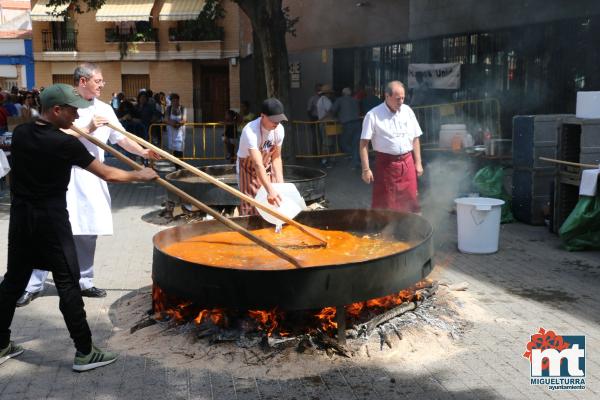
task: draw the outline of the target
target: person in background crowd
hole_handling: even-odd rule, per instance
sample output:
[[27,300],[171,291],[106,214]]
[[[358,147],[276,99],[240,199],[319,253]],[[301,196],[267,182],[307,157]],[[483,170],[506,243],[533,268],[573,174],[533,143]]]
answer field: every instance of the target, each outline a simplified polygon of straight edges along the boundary
[[8,116],[19,116],[19,113],[17,108],[13,102],[12,95],[8,93],[4,93],[4,107],[7,112],[8,112]]
[[[155,93],[153,98],[156,111],[153,124],[159,123],[160,121],[164,121],[167,106],[164,93],[160,92]],[[156,126],[151,126],[149,134],[151,143],[159,147],[162,147],[162,130],[161,125],[154,125]]]
[[[52,271],[54,282],[60,299],[59,307],[76,349],[72,369],[79,372],[90,370],[110,364],[117,359],[117,354],[104,351],[94,345],[91,332],[87,322],[82,293],[78,284],[79,274],[78,258],[68,215],[66,197],[67,187],[72,168],[80,168],[100,179],[116,182],[148,181],[157,178],[156,172],[148,168],[138,171],[126,171],[107,166],[93,157],[80,141],[60,130],[70,128],[78,113],[92,105],[91,101],[84,100],[71,85],[57,84],[46,89],[41,97],[43,107],[41,118],[18,126],[13,134],[12,149],[11,192],[12,196],[8,234],[8,254],[7,271],[0,285],[0,364],[23,353],[24,349],[10,340],[12,323],[17,300],[25,288],[35,266],[43,265]],[[52,335],[41,330],[41,335],[46,339]],[[37,244],[33,250],[32,243]]]
[[[94,285],[94,263],[97,239],[98,235],[113,235],[113,230],[110,195],[106,182],[83,168],[76,166],[71,171],[67,194],[67,208],[74,239],[79,268],[81,296],[94,298],[105,297],[108,293]],[[79,117],[73,122],[74,126],[92,135],[104,143],[108,141],[119,146],[129,152],[145,158],[159,158],[156,154],[144,148],[106,125],[109,122],[118,128],[123,129],[110,105],[99,100],[105,82],[100,68],[94,63],[81,63],[74,71],[74,81],[78,95],[92,102],[91,106],[78,110]],[[18,301],[16,306],[25,306],[42,294],[48,271],[34,270],[26,290]],[[102,162],[104,161],[104,151],[85,139],[79,138],[82,143],[92,155]],[[78,135],[73,130],[72,135]]]
[[31,92],[26,92],[25,96],[25,100],[23,105],[21,109],[21,116],[27,120],[34,119],[39,117],[39,113],[36,107],[35,103],[34,94]]
[[141,138],[145,137],[144,127],[139,118],[139,115],[137,110],[131,101],[124,99],[120,104],[116,114],[119,120],[123,126],[125,130],[132,133]]
[[355,99],[359,102],[363,100],[367,95],[364,85],[361,82],[356,88],[356,90],[353,97]]
[[240,110],[238,122],[238,137],[241,136],[241,132],[246,125],[248,123],[256,118],[256,115],[250,111],[250,104],[247,100],[243,100],[240,106]]
[[148,97],[148,103],[155,105],[154,94],[152,90],[150,89],[149,88],[146,92]]
[[[411,108],[404,104],[405,94],[404,85],[398,81],[391,81],[385,88],[385,102],[369,111],[364,118],[361,137],[360,152],[362,167],[362,180],[368,184],[374,182],[371,207],[375,209],[387,209],[400,211],[419,212],[420,208],[417,197],[417,177],[423,174],[419,138],[422,132],[415,115]],[[370,141],[375,152],[375,172],[371,171],[369,164],[368,149]]]
[[225,145],[226,155],[226,160],[233,163],[235,162],[235,143],[237,139],[236,136],[236,126],[239,116],[235,111],[230,109],[226,111],[224,120],[225,128],[223,139]]
[[140,91],[137,97],[137,102],[136,109],[141,123],[144,127],[144,134],[143,139],[148,140],[149,138],[149,129],[150,125],[159,121],[160,121],[160,117],[157,111],[154,103],[150,103],[149,96],[147,91]]
[[13,115],[18,117],[21,116],[22,100],[20,95],[18,94],[11,94],[10,97],[13,104],[15,108],[17,114]]
[[171,105],[167,107],[165,117],[165,122],[167,126],[168,149],[172,152],[175,157],[182,158],[183,156],[185,141],[185,124],[187,121],[187,113],[185,108],[180,103],[180,98],[177,93],[173,93],[170,95]]
[[374,94],[373,88],[368,85],[365,89],[366,96],[361,100],[360,105],[361,111],[361,115],[364,115],[372,109],[382,103],[382,100]]
[[118,110],[120,103],[118,96],[116,92],[113,92],[112,94],[111,101],[111,105],[116,114],[117,109]]
[[342,125],[343,129],[342,138],[342,150],[346,153],[351,155],[352,159],[352,168],[356,169],[360,168],[360,161],[358,149],[360,140],[361,128],[359,105],[359,101],[352,96],[351,89],[347,87],[342,90],[342,96],[336,99],[332,107],[332,112],[337,118]]
[[[332,88],[328,83],[321,86],[320,95],[316,105],[317,109],[318,122],[332,121],[333,117],[331,111],[334,92]],[[320,149],[319,154],[323,156],[320,163],[324,166],[328,166],[329,161],[326,155],[330,154],[331,141],[329,136],[328,136],[325,128],[325,124],[319,124],[319,144],[316,148]]]
[[317,121],[318,119],[317,103],[320,97],[320,93],[322,84],[318,83],[315,86],[315,90],[313,95],[308,99],[307,106],[307,114],[310,121]]
[[[284,138],[284,128],[280,123],[287,120],[282,102],[274,98],[269,98],[263,102],[260,116],[246,125],[243,129],[237,154],[237,166],[238,180],[240,191],[253,198],[262,185],[266,189],[268,202],[278,207],[282,199],[271,183],[284,183],[281,149]],[[256,215],[258,211],[250,204],[241,200],[240,209],[240,215]]]
[[170,105],[170,100],[167,99],[167,97],[164,92],[159,92],[159,102],[162,109],[163,107],[163,115],[165,110],[166,112],[166,107]]
[[7,131],[7,127],[9,114],[5,107],[4,106],[4,96],[1,92],[0,95],[0,134],[4,133]]

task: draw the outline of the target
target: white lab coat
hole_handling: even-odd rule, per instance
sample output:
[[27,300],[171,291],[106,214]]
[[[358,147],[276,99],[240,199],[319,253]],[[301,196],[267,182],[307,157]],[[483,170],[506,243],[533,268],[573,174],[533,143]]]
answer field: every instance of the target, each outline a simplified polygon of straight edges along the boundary
[[[111,199],[106,182],[89,172],[78,167],[73,167],[67,193],[67,206],[70,221],[74,235],[111,235],[113,231],[113,226],[111,210]],[[89,125],[94,115],[105,117],[115,126],[122,127],[111,106],[95,98],[93,105],[83,109],[78,109],[79,118],[73,123],[77,127],[83,128]],[[93,132],[93,136],[105,143],[109,140],[113,145],[125,137],[121,134],[104,125]],[[79,139],[92,155],[102,162],[104,161],[104,151],[83,138]]]

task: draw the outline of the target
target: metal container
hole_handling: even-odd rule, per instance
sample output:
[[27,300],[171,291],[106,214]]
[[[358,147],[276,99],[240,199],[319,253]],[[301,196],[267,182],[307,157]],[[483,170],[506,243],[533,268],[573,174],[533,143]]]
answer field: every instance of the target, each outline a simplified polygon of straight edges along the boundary
[[501,157],[510,156],[512,151],[512,139],[491,139],[489,151],[488,155],[495,157]]
[[[208,182],[186,170],[180,170],[169,174],[164,178],[169,182],[207,205],[216,206],[232,206],[239,205],[239,199],[222,189]],[[285,182],[294,183],[306,202],[323,199],[325,194],[325,179],[327,175],[324,171],[314,168],[292,165],[284,165],[283,170]],[[234,188],[239,190],[235,166],[234,164],[199,167],[204,172]],[[180,198],[169,192],[169,199],[178,203]]]
[[[205,221],[167,229],[156,234],[153,239],[154,248],[152,272],[153,282],[167,294],[207,307],[226,307],[240,309],[270,309],[274,307],[285,310],[317,309],[328,306],[340,306],[396,293],[426,277],[432,270],[434,253],[432,237],[433,229],[427,220],[414,214],[379,210],[323,210],[302,213],[295,217],[297,221],[315,228],[349,231],[360,234],[379,233],[384,232],[393,236],[396,240],[408,242],[412,245],[409,249],[387,256],[354,263],[308,267],[299,269],[271,270],[255,266],[244,268],[215,267],[193,263],[166,254],[162,249],[171,244],[193,236],[228,230],[218,221]],[[235,222],[249,229],[256,229],[269,226],[261,217],[235,217]]]

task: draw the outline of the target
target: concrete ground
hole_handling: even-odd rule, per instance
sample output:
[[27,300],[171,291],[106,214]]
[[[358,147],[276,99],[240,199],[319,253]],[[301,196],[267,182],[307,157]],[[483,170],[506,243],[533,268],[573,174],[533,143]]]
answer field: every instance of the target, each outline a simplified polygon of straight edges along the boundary
[[[514,223],[501,226],[500,251],[492,255],[468,255],[457,252],[455,216],[448,212],[450,201],[443,207],[423,211],[435,224],[436,264],[432,277],[452,283],[467,282],[469,286],[460,299],[477,311],[464,335],[455,339],[453,345],[461,351],[437,358],[434,363],[423,353],[423,361],[401,365],[396,362],[381,361],[374,365],[355,364],[352,360],[325,372],[306,371],[305,376],[286,379],[274,379],[262,374],[241,377],[231,370],[216,372],[208,368],[207,361],[196,360],[175,369],[160,360],[122,352],[116,364],[91,372],[78,374],[71,371],[73,348],[58,308],[58,297],[51,283],[44,296],[17,310],[12,327],[14,340],[28,349],[23,355],[0,366],[0,396],[1,400],[22,399],[398,399],[595,399],[600,398],[600,358],[597,351],[600,342],[600,252],[569,253],[561,249],[558,238],[545,228]],[[164,228],[143,222],[141,216],[158,208],[165,197],[164,189],[152,184],[111,185],[115,236],[99,238],[96,261],[96,285],[109,291],[105,299],[84,299],[95,342],[101,347],[109,346],[116,329],[108,312],[119,300],[151,285],[152,235]],[[530,365],[523,355],[527,341],[541,327],[565,335],[586,335],[586,389],[582,391],[554,391],[530,384]],[[359,172],[351,170],[344,160],[327,170],[327,196],[330,208],[363,208],[369,206],[369,187],[360,181]],[[5,190],[0,207],[0,273],[5,273],[9,205]],[[414,343],[416,348],[427,348],[427,343]]]

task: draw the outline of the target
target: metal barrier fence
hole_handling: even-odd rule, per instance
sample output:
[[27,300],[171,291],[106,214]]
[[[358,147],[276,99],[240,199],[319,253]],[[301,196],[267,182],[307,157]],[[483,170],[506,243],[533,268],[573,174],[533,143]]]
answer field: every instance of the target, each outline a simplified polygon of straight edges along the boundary
[[[238,138],[237,126],[233,124],[218,123],[188,123],[184,124],[186,134],[184,144],[183,159],[206,160],[225,160],[227,155],[224,139],[226,128],[231,126],[233,133],[233,139],[236,143]],[[166,151],[170,151],[168,144],[167,125],[163,123],[149,125],[149,140],[155,145]]]
[[[468,131],[474,134],[488,130],[496,137],[501,136],[500,115],[500,105],[498,99],[483,99],[413,107],[423,133],[421,144],[434,145],[439,143],[439,132],[442,124],[465,124]],[[304,121],[291,121],[291,128],[292,141],[288,145],[293,146],[296,158],[318,158],[342,156],[346,155],[341,145],[342,139],[342,125],[335,121],[316,122]],[[328,138],[324,145],[324,137]]]
[[[288,146],[293,149],[293,154],[298,158],[321,158],[342,156],[346,154],[342,150],[341,142],[342,124],[336,121],[291,121],[291,127],[289,136],[292,140],[284,141],[284,147]],[[289,151],[284,150],[283,153],[288,155]]]
[[437,144],[439,141],[440,126],[444,124],[465,124],[468,131],[475,135],[477,132],[490,131],[494,137],[501,137],[500,114],[500,102],[496,99],[484,99],[480,100],[471,100],[451,103],[422,106],[418,106],[412,107],[415,113],[423,133],[420,143],[427,144]]
[[[500,105],[498,99],[483,99],[413,107],[423,133],[421,144],[436,145],[439,141],[440,126],[444,124],[466,124],[468,131],[474,134],[488,130],[496,137],[501,136],[500,115]],[[282,152],[285,157],[308,158],[323,158],[336,157],[348,155],[343,151],[342,124],[336,121],[292,121],[285,124],[286,139],[284,140]],[[233,134],[233,142],[237,144],[238,140],[238,130],[235,124],[219,123],[185,123],[186,134],[183,159],[208,160],[226,160],[227,150],[224,141],[225,132],[229,126]],[[149,137],[151,142],[164,150],[168,150],[166,124],[160,123],[151,125],[149,129]]]

